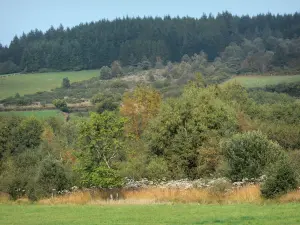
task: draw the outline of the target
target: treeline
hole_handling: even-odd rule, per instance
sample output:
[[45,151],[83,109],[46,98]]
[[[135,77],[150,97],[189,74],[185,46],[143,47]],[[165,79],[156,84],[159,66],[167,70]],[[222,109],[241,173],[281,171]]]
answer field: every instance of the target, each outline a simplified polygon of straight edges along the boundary
[[232,15],[228,11],[216,16],[204,15],[199,19],[187,17],[179,18],[172,18],[168,16],[161,18],[157,17],[129,18],[116,19],[112,21],[104,20],[79,25],[72,28],[64,28],[62,25],[56,29],[52,27],[45,32],[34,30],[13,39],[8,47],[0,45],[0,74],[19,72],[31,72],[38,71],[43,72],[57,70],[75,70],[99,68],[110,64],[115,60],[119,60],[123,66],[137,66],[144,61],[149,61],[153,66],[157,60],[178,62],[184,54],[191,56],[202,51],[208,55],[208,60],[212,61],[217,57],[228,59],[228,64],[236,70],[237,64],[243,68],[251,66],[251,72],[265,72],[275,67],[289,67],[293,68],[299,66],[299,55],[300,17],[299,13],[283,15],[261,14],[253,17]]
[[185,86],[182,95],[176,98],[162,99],[160,92],[146,85],[141,85],[130,91],[126,91],[123,96],[103,93],[94,96],[92,100],[97,109],[89,118],[72,119],[68,122],[53,118],[42,121],[35,118],[25,118],[0,116],[0,191],[8,193],[14,198],[26,196],[33,200],[50,196],[54,193],[62,193],[66,190],[71,190],[72,186],[105,188],[122,187],[126,178],[137,180],[147,178],[153,181],[188,178],[193,179],[209,177],[227,177],[233,181],[239,181],[245,178],[258,180],[264,174],[267,178],[261,187],[262,195],[268,198],[276,197],[296,188],[300,177],[299,161],[300,105],[296,99],[287,95],[258,91],[248,92],[238,84],[216,85],[206,85],[199,75],[194,81]]

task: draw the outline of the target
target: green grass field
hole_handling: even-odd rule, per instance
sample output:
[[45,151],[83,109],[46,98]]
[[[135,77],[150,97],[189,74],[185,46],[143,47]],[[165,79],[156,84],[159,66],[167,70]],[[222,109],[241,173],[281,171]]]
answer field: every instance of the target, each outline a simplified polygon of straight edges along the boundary
[[63,119],[64,118],[62,113],[58,110],[43,110],[39,111],[16,111],[4,112],[0,112],[0,116],[3,115],[9,115],[24,116],[26,117],[33,116],[40,119],[46,119],[46,118],[54,116],[54,117],[58,117]]
[[137,224],[168,224],[172,225],[177,224],[252,224],[257,225],[261,224],[280,225],[286,224],[291,225],[296,224],[300,224],[300,204],[264,205],[265,206],[255,205],[206,205],[186,204],[164,205],[115,205],[105,206],[95,205],[83,206],[67,205],[53,206],[31,205],[3,205],[0,205],[0,225],[7,225],[17,224],[28,225],[35,225],[39,224],[48,225],[65,225],[69,224],[76,225],[82,224],[86,225],[91,224],[128,224],[132,225]]
[[237,76],[225,82],[225,83],[232,82],[236,81],[242,85],[247,88],[262,87],[266,86],[267,85],[275,85],[277,84],[287,82],[285,83],[295,82],[299,82],[300,80],[300,75],[279,76],[254,76],[248,75],[250,76]]
[[25,74],[5,76],[0,76],[0,100],[7,97],[14,96],[17,92],[21,95],[35,93],[39,91],[48,91],[55,88],[60,86],[64,77],[68,77],[71,83],[75,82],[89,79],[98,75],[100,71],[96,70],[88,70],[90,71],[66,72],[41,73],[29,74]]

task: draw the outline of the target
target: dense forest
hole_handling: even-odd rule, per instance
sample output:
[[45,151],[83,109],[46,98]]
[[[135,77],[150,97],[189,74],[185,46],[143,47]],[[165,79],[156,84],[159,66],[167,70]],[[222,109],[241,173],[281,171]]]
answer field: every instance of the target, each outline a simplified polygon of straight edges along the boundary
[[184,54],[191,56],[195,53],[206,52],[209,61],[218,60],[223,60],[232,68],[234,73],[249,72],[257,72],[262,73],[282,68],[298,68],[300,57],[300,13],[281,15],[263,14],[255,16],[235,16],[228,12],[225,12],[216,16],[204,15],[200,18],[182,17],[172,18],[168,16],[161,18],[157,17],[131,18],[119,18],[112,21],[106,20],[82,24],[71,28],[64,28],[62,25],[56,29],[52,27],[45,32],[34,30],[26,34],[14,37],[9,46],[0,46],[0,74],[22,72],[76,70],[100,68],[109,64],[118,59],[123,66],[139,66],[146,62],[153,67],[158,60],[164,63],[168,61],[178,62]]

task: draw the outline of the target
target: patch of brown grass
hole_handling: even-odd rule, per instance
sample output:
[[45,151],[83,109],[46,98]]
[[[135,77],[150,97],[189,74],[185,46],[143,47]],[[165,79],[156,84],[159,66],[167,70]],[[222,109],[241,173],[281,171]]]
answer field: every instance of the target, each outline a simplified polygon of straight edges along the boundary
[[[250,203],[258,204],[263,203],[264,199],[261,197],[259,185],[249,185],[239,188],[234,188],[229,191],[222,192],[213,190],[208,188],[198,189],[195,188],[191,189],[165,188],[154,187],[136,190],[124,190],[120,191],[121,198],[117,200],[112,200],[102,191],[80,191],[64,195],[46,199],[42,199],[37,203],[42,204],[95,204],[104,205],[111,204],[115,205],[132,204],[147,204],[170,203],[189,203],[212,204],[227,204]],[[277,201],[281,203],[294,202],[300,202],[300,190],[291,192],[277,199]]]
[[90,192],[84,191],[79,191],[81,192],[76,192],[68,194],[52,197],[53,198],[42,199],[37,202],[40,204],[47,204],[45,205],[52,204],[86,204],[92,201],[92,196]]
[[9,201],[10,199],[10,198],[9,194],[8,194],[1,192],[0,193],[0,203],[4,203]]
[[260,189],[259,185],[248,185],[243,187],[235,189],[229,193],[226,199],[228,203],[261,203],[263,200],[261,196]]
[[280,200],[278,201],[282,203],[295,202],[300,202],[300,190],[295,190],[297,191],[293,191],[286,194],[282,196],[277,200]]

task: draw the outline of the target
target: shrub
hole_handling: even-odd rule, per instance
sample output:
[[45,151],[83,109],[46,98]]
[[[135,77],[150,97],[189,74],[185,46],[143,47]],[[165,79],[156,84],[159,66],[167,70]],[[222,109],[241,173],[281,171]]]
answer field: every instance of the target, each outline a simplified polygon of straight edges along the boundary
[[112,72],[110,68],[106,66],[103,66],[100,70],[100,79],[104,80],[111,79],[112,77]]
[[31,200],[35,200],[39,198],[40,197],[49,195],[55,191],[55,192],[65,190],[71,186],[70,183],[70,178],[66,172],[66,170],[61,162],[50,156],[51,157],[46,157],[40,164],[38,170],[34,186],[30,187],[29,190],[29,196]]
[[261,187],[261,193],[263,197],[268,198],[274,198],[286,193],[297,188],[297,180],[296,175],[292,167],[289,163],[288,160],[284,159],[279,161],[271,166],[270,167],[267,174],[267,178]]
[[90,187],[94,186],[102,188],[109,188],[120,187],[122,186],[124,182],[122,177],[118,174],[116,170],[109,168],[101,166],[96,168],[95,168],[89,173],[82,173],[82,184],[85,186],[90,186]]
[[168,169],[167,162],[162,158],[157,157],[153,159],[152,159],[146,168],[147,178],[149,178],[151,180],[161,180],[165,178],[169,178],[170,177],[170,173]]
[[62,84],[62,88],[69,88],[71,86],[70,83],[70,79],[69,81],[68,77],[64,77],[66,78],[63,78]]
[[110,86],[112,88],[121,88],[128,89],[129,87],[127,83],[125,82],[127,81],[117,80],[113,82],[112,82]]
[[55,107],[64,112],[69,112],[69,109],[68,109],[66,101],[62,99],[54,99],[56,100],[52,100],[54,101],[52,102]]
[[228,175],[231,180],[236,181],[242,180],[244,178],[257,178],[261,176],[269,164],[277,160],[281,157],[282,153],[281,147],[278,144],[271,141],[264,135],[259,131],[250,131],[245,133],[235,135],[222,145],[222,148],[229,167]]

